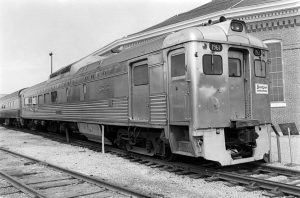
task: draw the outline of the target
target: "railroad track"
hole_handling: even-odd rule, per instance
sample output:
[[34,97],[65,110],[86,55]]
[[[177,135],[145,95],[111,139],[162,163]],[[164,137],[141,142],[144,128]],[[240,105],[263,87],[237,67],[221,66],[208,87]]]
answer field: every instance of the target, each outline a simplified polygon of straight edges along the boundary
[[152,197],[150,196],[121,186],[117,186],[94,177],[89,176],[48,163],[26,156],[1,148],[0,149],[0,196],[13,197],[32,197],[39,198],[50,197],[52,198],[61,197],[65,198],[70,197],[120,197],[124,198],[129,197]]
[[[212,163],[207,162],[203,164],[198,164],[178,162],[169,162],[151,157],[132,153],[128,153],[122,150],[106,146],[106,152],[123,157],[133,162],[143,164],[150,167],[159,169],[163,171],[173,172],[174,174],[183,175],[196,179],[203,178],[207,181],[225,181],[227,185],[233,186],[240,185],[245,187],[245,190],[265,190],[264,195],[272,197],[275,196],[283,196],[300,197],[300,171],[297,171],[274,167],[268,166],[262,163],[250,163],[227,167],[219,167]],[[83,146],[95,151],[101,151],[100,144],[92,142],[74,139],[70,138],[70,144],[79,146]],[[53,140],[62,142],[66,142],[64,137],[54,136],[48,133],[39,133],[44,136]],[[30,131],[30,133],[39,134],[34,132]]]
[[246,191],[262,190],[266,191],[263,194],[270,197],[278,196],[281,197],[283,196],[300,197],[300,171],[288,170],[286,169],[273,167],[262,164],[253,163],[249,163],[242,165],[233,166],[227,167],[217,167],[213,164],[206,164],[203,166],[174,162],[170,163],[158,160],[145,159],[138,157],[133,156],[135,155],[125,156],[125,157],[134,162],[144,164],[153,168],[158,168],[165,171],[172,172],[179,175],[184,175],[188,177],[196,179],[203,178],[207,181],[211,182],[214,181],[226,181],[228,186],[238,186],[236,185],[244,186]]

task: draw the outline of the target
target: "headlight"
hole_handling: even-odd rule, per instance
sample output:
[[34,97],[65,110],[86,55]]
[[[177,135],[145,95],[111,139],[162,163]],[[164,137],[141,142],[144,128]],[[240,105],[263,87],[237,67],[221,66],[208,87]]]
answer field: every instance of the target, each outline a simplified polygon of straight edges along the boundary
[[241,32],[243,31],[243,24],[238,22],[232,22],[231,25],[231,29],[232,31]]
[[255,56],[261,56],[261,50],[259,49],[254,49],[253,52]]

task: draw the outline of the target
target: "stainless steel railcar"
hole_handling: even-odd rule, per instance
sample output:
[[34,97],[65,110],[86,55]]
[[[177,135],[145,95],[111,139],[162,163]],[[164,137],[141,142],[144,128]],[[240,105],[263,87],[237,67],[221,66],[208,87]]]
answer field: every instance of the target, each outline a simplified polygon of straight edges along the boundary
[[138,46],[127,49],[81,68],[77,68],[73,65],[68,66],[52,74],[49,80],[22,91],[22,113],[23,123],[33,126],[47,126],[49,130],[77,130],[91,139],[100,141],[100,125],[105,125],[106,142],[123,147],[130,151],[151,155],[167,156],[171,153],[196,157],[200,157],[218,162],[222,165],[227,165],[259,160],[267,156],[269,149],[270,110],[268,94],[267,49],[263,42],[246,33],[244,22],[233,20],[223,22],[208,26],[189,28],[169,35],[154,39]]
[[20,92],[23,90],[20,90],[13,93],[6,95],[5,96],[0,98],[0,107],[1,105],[0,114],[0,122],[6,124],[4,125],[9,125],[13,124],[15,125],[19,125],[20,121],[21,103],[21,99]]

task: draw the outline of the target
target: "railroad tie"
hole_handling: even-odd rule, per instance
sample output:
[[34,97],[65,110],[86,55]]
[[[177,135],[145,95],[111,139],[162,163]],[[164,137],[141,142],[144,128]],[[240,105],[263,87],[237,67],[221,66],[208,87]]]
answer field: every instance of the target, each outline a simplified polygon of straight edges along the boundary
[[220,179],[219,175],[217,174],[213,174],[212,176],[205,179],[205,181],[210,182],[219,181]]
[[270,191],[263,193],[263,195],[271,197],[283,197],[284,196],[284,192],[283,194],[279,189],[279,187],[276,187]]
[[245,190],[248,191],[253,191],[261,189],[260,188],[257,184],[256,182],[251,182],[249,185],[245,186]]

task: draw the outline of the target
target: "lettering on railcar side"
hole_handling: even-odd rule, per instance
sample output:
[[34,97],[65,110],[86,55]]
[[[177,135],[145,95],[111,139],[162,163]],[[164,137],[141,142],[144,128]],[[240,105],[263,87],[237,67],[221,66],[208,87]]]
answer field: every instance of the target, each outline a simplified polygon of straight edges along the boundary
[[255,87],[256,94],[268,94],[268,84],[261,84],[257,83],[256,82]]

